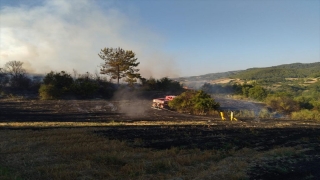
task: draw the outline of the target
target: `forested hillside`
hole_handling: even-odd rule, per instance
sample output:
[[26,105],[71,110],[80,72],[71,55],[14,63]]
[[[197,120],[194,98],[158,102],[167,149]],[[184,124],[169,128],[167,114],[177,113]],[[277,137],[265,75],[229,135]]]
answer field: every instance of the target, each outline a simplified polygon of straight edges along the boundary
[[262,68],[250,68],[246,70],[231,71],[225,72],[215,73],[211,73],[203,75],[186,77],[175,78],[174,80],[181,82],[192,81],[209,81],[218,79],[223,78],[230,78],[246,80],[257,80],[269,82],[276,82],[283,81],[287,78],[315,78],[320,77],[320,62],[316,62],[314,63],[299,63],[287,64]]
[[242,71],[227,71],[229,72],[212,73],[207,74],[198,76],[182,77],[173,79],[181,82],[186,81],[203,81],[207,80],[208,81],[217,79],[224,78],[237,75],[237,74]]
[[285,80],[285,78],[313,78],[320,77],[320,62],[317,62],[313,63],[304,64],[300,63],[288,64],[282,65],[263,68],[251,68],[246,70],[230,76],[232,78],[237,78],[245,80],[259,80],[275,82]]

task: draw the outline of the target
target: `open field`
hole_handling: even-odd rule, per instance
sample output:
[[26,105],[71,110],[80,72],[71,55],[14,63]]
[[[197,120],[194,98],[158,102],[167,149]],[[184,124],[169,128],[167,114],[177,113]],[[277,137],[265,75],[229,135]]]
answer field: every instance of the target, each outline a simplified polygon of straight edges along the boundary
[[236,121],[221,121],[218,116],[195,116],[150,108],[150,101],[106,101],[102,100],[84,101],[53,101],[19,100],[0,100],[0,179],[319,179],[320,153],[320,123],[313,121],[294,121],[286,119],[261,119],[249,118]]

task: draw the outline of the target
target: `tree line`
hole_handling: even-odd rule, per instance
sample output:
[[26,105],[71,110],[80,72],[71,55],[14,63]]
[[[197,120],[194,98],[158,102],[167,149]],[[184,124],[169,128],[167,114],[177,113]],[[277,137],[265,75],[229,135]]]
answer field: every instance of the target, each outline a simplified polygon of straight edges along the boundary
[[[141,91],[157,91],[179,93],[183,91],[182,85],[178,82],[165,77],[160,79],[155,79],[151,77],[147,79],[141,76],[137,67],[140,63],[137,60],[135,53],[130,50],[125,50],[121,48],[103,48],[98,55],[104,62],[100,65],[100,74],[92,74],[88,72],[83,74],[79,74],[74,70],[73,74],[64,71],[56,72],[52,71],[41,77],[29,75],[23,66],[23,62],[17,61],[11,61],[6,63],[0,70],[0,92],[3,96],[6,94],[22,94],[26,93],[38,95],[40,99],[88,98],[99,97],[108,98],[112,97],[115,91],[116,91],[120,88],[126,88],[130,90]],[[113,82],[114,79],[116,83]]]
[[[26,71],[23,67],[23,63],[19,61],[11,61],[6,63],[4,67],[0,69],[0,90],[2,94],[9,93],[14,89],[18,92],[22,90],[28,90],[31,92],[36,92],[39,98],[43,100],[66,99],[83,99],[99,97],[107,98],[111,98],[116,91],[125,89],[128,92],[162,92],[162,94],[178,95],[178,97],[171,102],[169,106],[174,110],[196,114],[204,114],[219,109],[219,104],[211,96],[203,91],[186,91],[179,82],[173,80],[166,77],[159,79],[151,78],[147,79],[141,76],[137,67],[140,63],[138,62],[134,52],[130,50],[124,50],[121,48],[105,48],[97,55],[105,62],[100,65],[100,74],[92,74],[88,72],[84,74],[79,74],[74,70],[73,75],[65,71],[56,72],[52,71],[48,73],[39,81],[34,81],[27,75]],[[36,88],[30,89],[32,83]],[[111,82],[116,79],[116,83]],[[99,75],[108,75],[103,77]],[[120,84],[121,81],[125,83]]]

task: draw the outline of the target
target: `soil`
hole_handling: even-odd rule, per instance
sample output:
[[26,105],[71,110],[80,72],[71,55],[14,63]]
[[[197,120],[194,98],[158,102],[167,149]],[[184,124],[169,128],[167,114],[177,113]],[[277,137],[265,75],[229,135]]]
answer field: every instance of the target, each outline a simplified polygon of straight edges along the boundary
[[87,100],[73,100],[49,101],[27,100],[0,100],[0,122],[42,122],[46,121],[51,122],[107,122],[111,121],[118,122],[153,121],[203,121],[206,125],[143,126],[121,126],[105,127],[100,130],[95,130],[94,133],[107,138],[127,141],[132,147],[142,147],[156,149],[167,149],[173,147],[182,149],[197,148],[203,150],[213,149],[226,150],[248,148],[263,151],[284,147],[298,147],[303,150],[302,154],[289,156],[285,158],[274,160],[269,160],[259,164],[252,166],[248,172],[250,179],[320,179],[320,171],[318,171],[320,164],[320,123],[313,121],[294,121],[286,119],[261,119],[253,118],[239,119],[239,121],[221,121],[218,116],[197,116],[186,114],[182,114],[167,110],[159,110],[150,108],[151,104],[151,100],[123,101]]

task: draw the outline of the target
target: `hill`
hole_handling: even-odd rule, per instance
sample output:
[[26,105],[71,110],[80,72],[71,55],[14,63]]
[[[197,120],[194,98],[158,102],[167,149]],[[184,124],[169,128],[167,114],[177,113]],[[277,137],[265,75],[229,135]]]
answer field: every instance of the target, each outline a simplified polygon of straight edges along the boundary
[[225,78],[237,79],[248,80],[257,80],[275,82],[283,81],[287,78],[313,78],[320,77],[320,62],[313,63],[300,63],[286,64],[275,66],[260,68],[250,68],[246,70],[231,71],[218,73],[212,73],[203,75],[186,77],[176,78],[176,80],[182,83],[193,83],[200,82],[198,83],[211,82],[209,81]]
[[229,77],[237,74],[242,71],[229,71],[227,72],[211,73],[203,75],[197,76],[183,77],[177,78],[174,80],[183,81],[207,81],[219,79]]
[[272,81],[276,82],[277,81],[282,81],[286,79],[284,78],[311,78],[320,77],[320,62],[316,62],[314,63],[305,63],[307,64],[300,63],[286,64],[282,65],[263,68],[251,68],[244,71],[242,71],[234,75],[230,76],[232,78],[237,78],[247,80],[257,80]]

